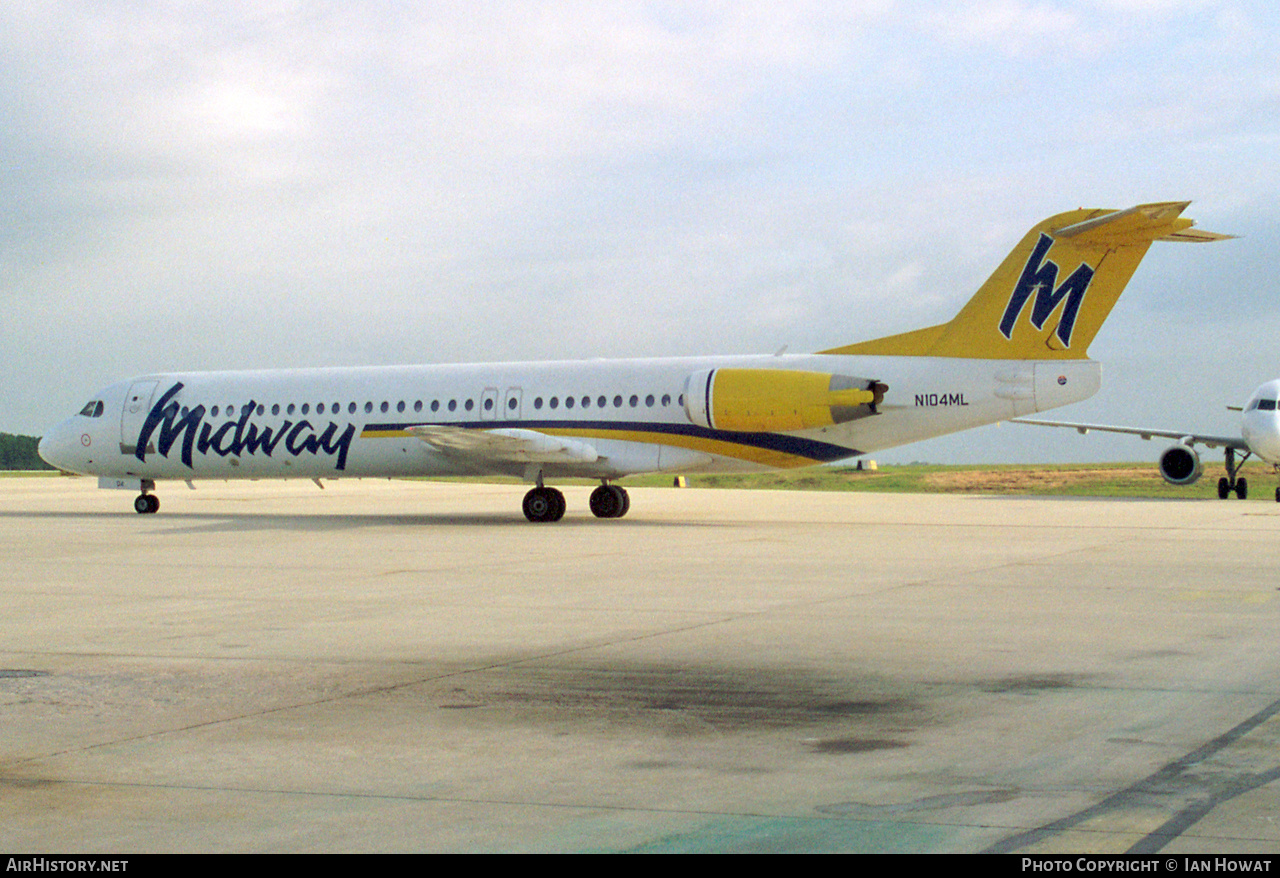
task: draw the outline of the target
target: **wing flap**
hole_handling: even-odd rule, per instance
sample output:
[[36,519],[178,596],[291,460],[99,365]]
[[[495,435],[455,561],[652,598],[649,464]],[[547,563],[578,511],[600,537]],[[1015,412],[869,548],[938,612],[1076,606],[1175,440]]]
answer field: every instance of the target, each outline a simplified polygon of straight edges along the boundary
[[429,445],[450,456],[481,462],[526,463],[592,463],[601,458],[593,445],[579,440],[555,436],[533,430],[514,428],[480,429],[434,425],[407,427],[407,431]]

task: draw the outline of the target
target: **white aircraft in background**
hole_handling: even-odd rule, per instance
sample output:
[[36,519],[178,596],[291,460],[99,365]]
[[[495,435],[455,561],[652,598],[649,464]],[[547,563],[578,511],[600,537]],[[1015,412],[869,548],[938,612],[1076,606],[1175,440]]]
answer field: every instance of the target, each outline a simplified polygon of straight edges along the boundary
[[626,491],[611,482],[635,473],[748,472],[825,463],[1073,403],[1093,395],[1100,385],[1100,366],[1087,358],[1087,348],[1153,241],[1214,241],[1228,236],[1193,230],[1182,203],[1147,204],[1121,211],[1077,209],[1035,225],[953,320],[947,323],[814,354],[151,374],[120,382],[98,392],[78,414],[52,428],[38,445],[42,458],[63,471],[99,476],[99,486],[138,491],[134,510],[153,514],[160,504],[153,491],[159,480],[298,478],[387,477],[509,473],[536,484],[524,497],[523,512],[532,521],[556,521],[565,513],[565,497],[543,479],[585,477],[601,480],[588,505],[597,518],[621,518],[630,506]]
[[[1219,478],[1218,497],[1225,500],[1233,491],[1241,500],[1247,497],[1248,487],[1247,478],[1237,476],[1238,472],[1252,456],[1276,468],[1280,463],[1280,412],[1277,408],[1277,401],[1280,397],[1280,378],[1263,384],[1253,392],[1245,406],[1227,408],[1242,412],[1241,437],[1203,435],[1179,431],[1027,419],[1023,418],[1013,419],[1014,423],[1073,428],[1084,435],[1091,430],[1137,435],[1148,441],[1152,436],[1174,439],[1175,443],[1161,454],[1158,463],[1159,474],[1170,484],[1181,486],[1195,483],[1202,473],[1201,461],[1194,447],[1198,443],[1210,448],[1224,447],[1226,476]],[[1280,503],[1280,487],[1276,487],[1275,500]],[[1236,461],[1236,451],[1243,452],[1243,457]]]

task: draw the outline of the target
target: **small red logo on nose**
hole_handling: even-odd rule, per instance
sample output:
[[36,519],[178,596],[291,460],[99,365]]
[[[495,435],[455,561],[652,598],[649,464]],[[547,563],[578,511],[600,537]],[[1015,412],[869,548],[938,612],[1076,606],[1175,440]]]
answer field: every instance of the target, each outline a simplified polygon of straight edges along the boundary
[[91,439],[90,435],[86,433],[87,434],[82,434],[81,441],[82,446],[87,447],[91,446]]

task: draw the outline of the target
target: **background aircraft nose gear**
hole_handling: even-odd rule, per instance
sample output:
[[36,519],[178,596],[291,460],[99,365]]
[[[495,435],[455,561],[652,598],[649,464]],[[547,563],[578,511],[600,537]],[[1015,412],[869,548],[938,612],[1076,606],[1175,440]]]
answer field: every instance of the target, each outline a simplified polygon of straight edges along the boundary
[[[1224,453],[1227,476],[1220,478],[1218,484],[1218,499],[1226,499],[1233,491],[1239,499],[1246,499],[1248,491],[1247,479],[1243,477],[1237,478],[1237,474],[1251,456],[1253,452],[1246,452],[1237,465],[1235,458],[1235,450],[1228,446]],[[1280,488],[1277,488],[1277,502],[1280,502]]]

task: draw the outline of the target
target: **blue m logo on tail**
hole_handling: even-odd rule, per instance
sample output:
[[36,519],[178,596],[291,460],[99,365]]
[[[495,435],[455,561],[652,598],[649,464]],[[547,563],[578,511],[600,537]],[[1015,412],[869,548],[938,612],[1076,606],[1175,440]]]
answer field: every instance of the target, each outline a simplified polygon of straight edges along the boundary
[[1060,286],[1056,286],[1059,266],[1045,258],[1054,241],[1048,234],[1042,233],[1018,280],[999,325],[999,329],[1006,339],[1011,339],[1015,323],[1030,298],[1034,295],[1030,321],[1037,330],[1043,329],[1045,322],[1063,299],[1067,299],[1056,333],[1063,346],[1069,348],[1074,327],[1081,304],[1095,272],[1089,265],[1082,263]]

